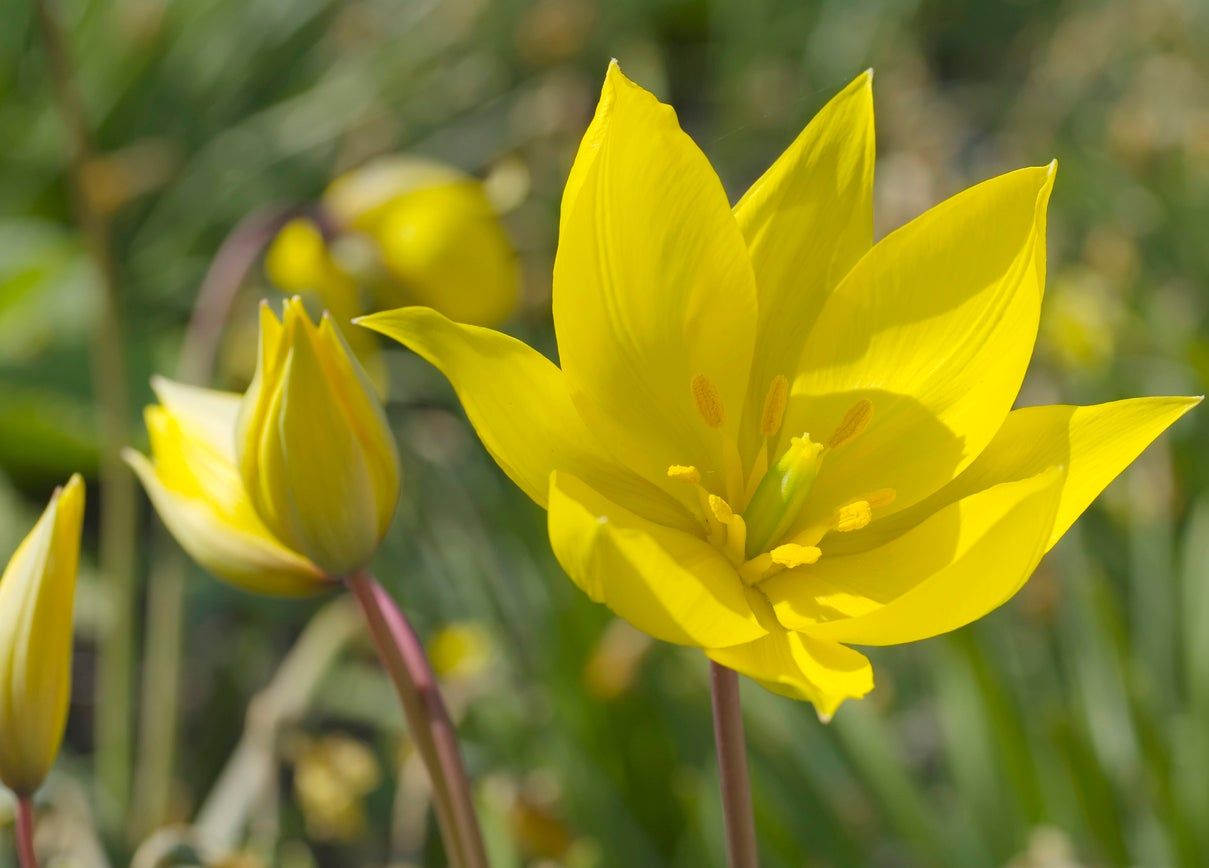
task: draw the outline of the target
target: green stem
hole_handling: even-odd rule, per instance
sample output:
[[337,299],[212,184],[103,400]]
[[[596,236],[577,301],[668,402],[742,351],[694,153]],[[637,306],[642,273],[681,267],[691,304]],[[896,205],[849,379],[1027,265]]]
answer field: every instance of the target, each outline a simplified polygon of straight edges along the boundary
[[469,786],[456,741],[456,734],[422,645],[410,624],[389,595],[368,571],[361,571],[348,578],[347,583],[360,605],[382,663],[395,685],[408,721],[410,732],[428,771],[433,786],[435,810],[451,863],[458,868],[486,868],[487,863]]
[[132,475],[119,454],[128,441],[129,407],[118,273],[112,249],[110,220],[88,198],[85,174],[95,155],[87,119],[73,81],[73,68],[64,35],[49,0],[37,0],[34,4],[50,70],[56,106],[69,132],[71,152],[71,186],[75,216],[89,255],[98,271],[102,292],[99,322],[93,345],[93,377],[101,428],[100,487],[100,566],[109,613],[99,635],[99,670],[95,689],[97,777],[107,803],[118,817],[124,812],[128,796],[130,764],[131,668],[133,655],[134,547],[137,503]]
[[737,673],[717,663],[710,662],[712,710],[727,846],[729,868],[757,868],[759,862],[746,753],[745,741]]

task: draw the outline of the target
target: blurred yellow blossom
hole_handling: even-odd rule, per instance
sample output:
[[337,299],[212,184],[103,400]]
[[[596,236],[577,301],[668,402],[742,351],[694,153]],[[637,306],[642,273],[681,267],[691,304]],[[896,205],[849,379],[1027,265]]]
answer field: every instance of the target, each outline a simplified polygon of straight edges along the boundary
[[872,666],[853,646],[902,644],[945,633],[979,618],[1014,595],[1050,548],[1105,486],[1197,398],[1143,398],[1090,407],[1050,406],[1011,411],[1036,340],[1045,274],[1046,213],[1057,165],[1015,170],[963,191],[874,244],[872,236],[873,114],[871,73],[862,74],[830,102],[733,208],[706,157],[679,127],[674,111],[624,76],[613,62],[565,187],[554,276],[554,319],[561,367],[505,334],[453,323],[430,309],[412,307],[359,320],[412,348],[447,374],[490,454],[524,491],[546,509],[553,552],[581,590],[654,638],[702,648],[710,658],[782,694],[813,702],[822,718],[873,688]]
[[377,787],[382,777],[377,759],[369,748],[361,742],[347,736],[332,734],[314,740],[300,736],[292,746],[294,765],[294,789],[299,807],[304,815],[309,836],[320,841],[351,841],[364,834],[366,823],[363,802],[364,796]]
[[83,480],[75,474],[66,485],[56,490],[42,516],[11,557],[0,583],[0,781],[20,797],[30,797],[44,780],[55,761],[62,740],[68,712],[71,675],[74,600],[85,495]]
[[486,325],[499,324],[515,310],[519,297],[518,261],[482,182],[451,167],[419,157],[383,157],[336,179],[323,196],[322,206],[332,225],[327,239],[314,222],[302,217],[286,225],[269,248],[265,267],[270,280],[286,292],[315,291],[343,323],[342,311],[373,310],[409,304],[430,305],[456,321]]
[[429,656],[435,672],[442,677],[449,678],[470,679],[482,674],[489,667],[493,654],[493,644],[489,633],[481,623],[463,621],[446,625],[436,633],[428,643]]
[[606,627],[593,649],[584,670],[584,682],[589,693],[599,699],[608,700],[618,697],[629,689],[652,645],[651,638],[622,619],[614,619]]

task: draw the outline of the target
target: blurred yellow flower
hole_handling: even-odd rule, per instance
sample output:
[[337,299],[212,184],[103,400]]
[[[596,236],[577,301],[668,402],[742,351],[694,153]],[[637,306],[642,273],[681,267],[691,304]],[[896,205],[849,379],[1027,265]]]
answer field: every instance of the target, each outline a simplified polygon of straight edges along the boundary
[[278,595],[300,595],[325,589],[331,581],[365,565],[372,556],[392,519],[401,480],[393,437],[371,385],[328,316],[316,327],[297,298],[285,306],[284,324],[262,305],[257,375],[245,396],[202,389],[158,379],[152,382],[161,403],[146,410],[153,460],[127,449],[125,458],[137,472],[165,524],[190,555],[217,576],[247,590]]
[[366,822],[363,798],[380,784],[381,776],[377,760],[372,751],[364,744],[347,736],[332,734],[316,739],[300,737],[292,747],[295,765],[294,790],[306,822],[308,834],[314,839],[322,841],[352,841],[365,833]]
[[[456,321],[484,325],[499,324],[515,310],[519,297],[519,271],[515,254],[481,182],[449,166],[420,158],[399,156],[380,159],[340,177],[326,191],[322,204],[333,225],[333,237],[326,239],[314,223],[301,217],[283,228],[265,256],[268,279],[286,292],[315,291],[342,322],[345,309],[380,309],[415,303],[433,307]],[[363,302],[359,297],[359,287],[367,290],[371,300]]]
[[85,496],[83,480],[74,474],[68,483],[56,491],[41,518],[15,551],[0,581],[0,781],[19,796],[28,797],[40,786],[55,761],[63,736],[68,711],[72,652],[74,599]]
[[428,643],[428,652],[434,671],[443,678],[471,679],[483,674],[490,666],[493,654],[493,645],[490,634],[483,625],[473,622],[466,621],[452,623],[439,630]]
[[871,74],[861,75],[831,101],[732,209],[706,157],[680,129],[672,111],[612,66],[565,188],[554,274],[554,315],[561,369],[521,342],[493,331],[456,324],[425,308],[407,308],[360,320],[411,347],[448,375],[489,452],[528,495],[547,509],[552,549],[572,579],[592,597],[655,638],[704,648],[711,659],[754,678],[772,691],[812,701],[823,717],[874,686],[870,662],[850,646],[906,643],[956,629],[1002,604],[1026,581],[1040,559],[1106,484],[1198,399],[1149,397],[1090,407],[1012,408],[1035,343],[1045,274],[1045,217],[1055,166],[1013,171],[958,194],[876,243],[872,243],[873,120]]

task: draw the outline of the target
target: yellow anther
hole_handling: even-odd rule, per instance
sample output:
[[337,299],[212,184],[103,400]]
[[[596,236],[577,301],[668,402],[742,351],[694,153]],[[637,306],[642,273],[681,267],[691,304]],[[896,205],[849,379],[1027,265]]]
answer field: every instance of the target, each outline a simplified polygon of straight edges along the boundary
[[710,379],[703,374],[697,374],[692,378],[691,385],[692,394],[698,411],[706,423],[713,428],[720,428],[724,421],[724,411],[721,398],[716,387]]
[[876,509],[892,504],[896,498],[896,491],[891,488],[885,488],[874,491],[865,497],[871,508]]
[[673,465],[667,469],[667,477],[672,480],[689,484],[699,484],[701,479],[699,470],[695,466]]
[[841,507],[836,513],[834,524],[834,529],[839,532],[849,532],[859,530],[867,526],[872,519],[872,510],[869,500],[858,500]]
[[711,494],[708,498],[708,504],[713,515],[718,521],[724,525],[728,524],[734,516],[733,511],[727,502],[722,498],[716,495]]
[[873,414],[873,405],[868,399],[860,399],[847,412],[827,443],[829,448],[835,449],[855,439],[866,429]]
[[813,564],[818,561],[822,553],[818,547],[791,544],[783,544],[772,549],[770,553],[772,563],[791,569],[795,567]]
[[787,404],[789,383],[787,378],[783,375],[778,374],[773,378],[764,402],[760,426],[762,436],[771,437],[778,433],[782,425]]

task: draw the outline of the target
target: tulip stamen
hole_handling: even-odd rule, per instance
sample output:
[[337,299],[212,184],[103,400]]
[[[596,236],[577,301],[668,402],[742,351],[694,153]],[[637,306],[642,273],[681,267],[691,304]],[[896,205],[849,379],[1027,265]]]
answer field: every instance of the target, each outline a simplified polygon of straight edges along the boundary
[[845,414],[843,418],[827,442],[828,449],[836,449],[856,439],[865,431],[873,415],[873,405],[868,399],[859,399]]
[[816,563],[822,555],[821,550],[814,546],[808,546],[791,543],[787,543],[776,547],[769,552],[773,564],[789,569]]
[[701,478],[699,470],[695,466],[675,465],[671,465],[667,471],[668,478],[676,481],[696,485],[700,483]]
[[896,492],[892,489],[887,488],[874,491],[862,499],[855,500],[839,508],[834,515],[831,529],[843,533],[859,530],[867,526],[872,521],[874,510],[889,505],[896,498]]
[[710,494],[701,483],[701,474],[697,467],[689,465],[671,465],[666,472],[669,479],[692,486],[697,500],[697,518],[703,523],[706,536],[711,543],[720,546],[726,541],[726,526],[716,515],[710,499],[716,496]]
[[699,413],[708,426],[715,429],[721,428],[724,423],[725,417],[723,404],[717,388],[710,378],[703,374],[697,374],[692,378],[690,386],[693,398]]
[[767,439],[776,435],[780,430],[783,422],[788,399],[788,380],[784,375],[778,374],[772,379],[765,399],[761,416],[760,428],[762,436]]

